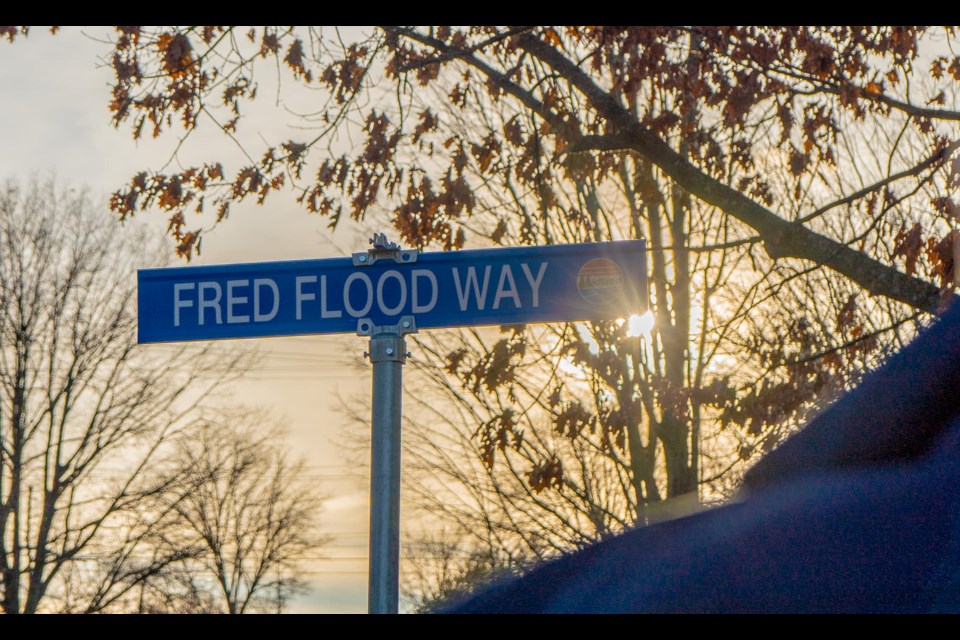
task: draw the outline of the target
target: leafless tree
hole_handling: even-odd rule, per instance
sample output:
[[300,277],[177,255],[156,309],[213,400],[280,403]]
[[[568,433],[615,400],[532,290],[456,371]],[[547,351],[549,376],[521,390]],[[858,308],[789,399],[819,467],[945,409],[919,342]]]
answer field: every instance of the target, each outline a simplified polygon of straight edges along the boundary
[[165,493],[158,511],[172,513],[176,524],[166,542],[173,549],[194,549],[185,562],[194,578],[206,584],[205,590],[216,594],[216,610],[233,614],[255,611],[282,611],[290,596],[304,589],[303,570],[306,562],[328,539],[315,533],[320,501],[314,487],[306,483],[303,462],[290,462],[280,442],[283,433],[275,423],[271,429],[262,411],[238,409],[205,421],[187,437],[178,438],[176,458],[185,481],[174,491]]
[[7,613],[50,611],[96,611],[108,608],[189,555],[193,550],[157,547],[155,539],[170,515],[146,509],[180,478],[163,472],[172,436],[194,427],[198,410],[215,390],[245,369],[249,356],[227,353],[191,352],[147,349],[136,345],[136,268],[158,255],[134,228],[124,228],[94,206],[86,193],[58,188],[53,181],[34,181],[23,187],[9,182],[0,192],[0,604]]

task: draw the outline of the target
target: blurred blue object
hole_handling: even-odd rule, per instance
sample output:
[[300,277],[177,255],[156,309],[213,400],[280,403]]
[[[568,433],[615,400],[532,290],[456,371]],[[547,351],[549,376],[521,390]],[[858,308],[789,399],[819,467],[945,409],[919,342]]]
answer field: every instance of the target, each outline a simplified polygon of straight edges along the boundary
[[518,579],[496,584],[442,611],[446,613],[641,613],[645,612],[892,613],[960,612],[960,305],[955,304],[936,323],[834,405],[746,473],[741,501],[676,520],[636,529],[545,564]]

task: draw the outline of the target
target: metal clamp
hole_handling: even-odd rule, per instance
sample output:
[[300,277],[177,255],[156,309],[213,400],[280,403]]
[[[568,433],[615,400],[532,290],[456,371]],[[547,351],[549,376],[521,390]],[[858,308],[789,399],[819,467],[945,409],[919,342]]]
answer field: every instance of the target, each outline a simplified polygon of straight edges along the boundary
[[396,263],[411,264],[417,262],[418,254],[417,249],[401,249],[399,244],[388,241],[386,234],[377,232],[368,240],[373,247],[365,252],[357,252],[352,254],[352,262],[354,266],[371,266],[379,260],[391,260]]
[[374,325],[370,319],[362,319],[358,321],[357,335],[370,337],[370,351],[363,354],[374,363],[388,361],[394,361],[403,364],[409,355],[403,335],[417,331],[414,316],[403,316],[396,325]]
[[388,333],[398,335],[402,335],[410,333],[416,333],[417,329],[414,316],[402,316],[397,324],[393,325],[376,325],[370,320],[366,318],[358,320],[357,335],[374,337],[378,335]]

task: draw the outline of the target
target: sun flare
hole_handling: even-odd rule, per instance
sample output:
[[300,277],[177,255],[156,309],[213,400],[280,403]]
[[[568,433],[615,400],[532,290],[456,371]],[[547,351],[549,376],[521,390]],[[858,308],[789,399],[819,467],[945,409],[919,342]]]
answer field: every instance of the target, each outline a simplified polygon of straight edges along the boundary
[[654,316],[649,310],[641,315],[631,315],[628,320],[628,328],[627,337],[633,337],[642,336],[649,340],[651,331],[654,325]]

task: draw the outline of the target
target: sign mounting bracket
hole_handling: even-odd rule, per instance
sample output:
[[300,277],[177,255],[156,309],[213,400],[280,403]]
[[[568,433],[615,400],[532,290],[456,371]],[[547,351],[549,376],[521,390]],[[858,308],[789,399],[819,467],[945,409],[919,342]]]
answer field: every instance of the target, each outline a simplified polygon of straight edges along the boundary
[[352,254],[352,260],[353,266],[370,266],[381,260],[390,260],[399,264],[411,264],[417,262],[419,252],[415,249],[401,249],[399,244],[388,241],[386,234],[378,231],[368,240],[373,247],[365,252],[356,252]]

